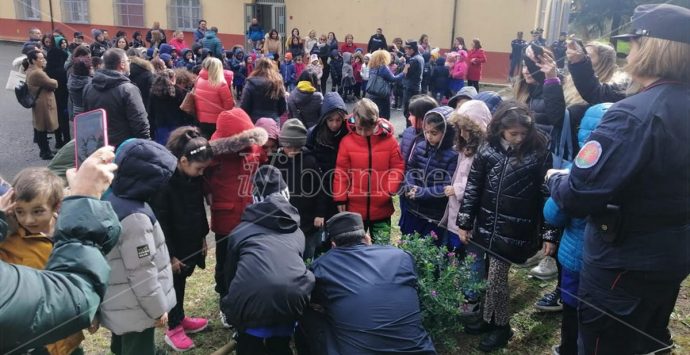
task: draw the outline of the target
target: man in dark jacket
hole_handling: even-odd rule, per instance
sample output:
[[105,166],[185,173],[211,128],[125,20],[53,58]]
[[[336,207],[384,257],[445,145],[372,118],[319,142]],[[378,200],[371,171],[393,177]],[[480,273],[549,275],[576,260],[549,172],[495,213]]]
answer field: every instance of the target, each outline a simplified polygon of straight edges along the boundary
[[388,47],[385,36],[383,34],[381,28],[377,28],[375,34],[370,37],[367,48],[367,52],[370,53],[380,49],[387,50]]
[[195,30],[194,35],[194,41],[195,43],[201,41],[205,36],[205,34],[207,30],[207,23],[204,19],[198,21],[198,28]]
[[205,37],[201,40],[201,44],[202,44],[204,48],[208,49],[215,58],[222,59],[223,55],[223,47],[221,42],[217,36],[218,29],[216,27],[212,27],[207,31],[205,33]]
[[[89,326],[104,295],[110,272],[104,253],[108,253],[118,240],[121,228],[119,221],[109,202],[98,200],[112,180],[115,166],[112,162],[114,155],[111,148],[101,148],[83,163],[70,184],[72,195],[63,200],[54,235],[54,249],[44,271],[0,262],[0,278],[3,283],[0,292],[0,353],[23,353],[30,349],[54,342]],[[7,235],[7,224],[5,212],[11,207],[10,194],[0,196],[0,241]]]
[[410,254],[391,246],[371,246],[371,238],[365,234],[361,215],[350,212],[341,212],[326,222],[326,231],[334,248],[311,265],[317,283],[312,294],[312,303],[301,321],[300,335],[304,335],[309,345],[309,353],[330,355],[399,353],[436,354],[431,338],[423,327],[418,294],[414,259]]
[[[409,104],[411,97],[420,94],[421,88],[424,61],[423,57],[419,54],[417,41],[409,40],[404,44],[405,53],[408,58],[408,61],[403,71],[405,74],[403,81],[403,103],[404,109],[403,113],[405,118],[409,117]],[[407,120],[406,126],[410,127],[410,122]]]
[[286,185],[279,170],[271,166],[263,166],[255,173],[253,191],[255,203],[247,207],[242,216],[242,221],[229,236],[227,260],[225,266],[229,286],[228,293],[222,300],[221,308],[227,318],[238,330],[237,355],[245,355],[268,353],[290,353],[289,342],[293,333],[296,319],[302,315],[314,286],[314,277],[302,260],[305,238],[299,227],[300,218],[297,209],[290,204]]
[[42,48],[41,38],[42,36],[41,30],[37,28],[31,28],[29,31],[29,37],[28,41],[23,44],[21,53],[26,55],[32,50],[38,48]]
[[524,49],[527,45],[527,42],[523,38],[523,32],[518,30],[517,34],[517,38],[511,41],[511,53],[509,57],[510,61],[509,79],[520,74],[515,71],[520,65],[522,61],[522,57]]
[[83,102],[85,111],[103,108],[107,114],[109,144],[117,147],[125,140],[129,138],[137,138],[150,139],[150,128],[147,113],[139,90],[128,78],[131,63],[122,49],[113,48],[108,50],[104,55],[104,69],[97,71],[91,83],[84,87]]
[[554,55],[559,69],[563,69],[565,65],[566,53],[567,46],[566,41],[567,32],[561,32],[559,37],[557,41],[554,41],[551,45],[551,50]]

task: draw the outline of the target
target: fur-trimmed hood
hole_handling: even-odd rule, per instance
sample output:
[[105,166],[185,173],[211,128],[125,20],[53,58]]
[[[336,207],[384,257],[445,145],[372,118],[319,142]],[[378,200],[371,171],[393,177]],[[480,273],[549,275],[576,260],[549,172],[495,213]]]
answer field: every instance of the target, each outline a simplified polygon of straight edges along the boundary
[[[129,57],[131,63],[130,66],[130,72],[138,72],[145,71],[154,72],[154,70],[153,66],[150,61],[145,60],[145,59],[133,56]],[[138,67],[140,68],[135,68]]]
[[211,138],[210,143],[213,149],[215,155],[234,153],[240,152],[254,144],[261,146],[265,144],[268,139],[268,134],[264,129],[255,127],[248,115],[241,108],[235,108],[230,110],[221,112],[218,117],[216,124],[216,131]]
[[222,138],[210,141],[210,142],[214,155],[220,155],[240,152],[253,145],[263,146],[268,141],[268,133],[262,128],[252,128],[230,137]]

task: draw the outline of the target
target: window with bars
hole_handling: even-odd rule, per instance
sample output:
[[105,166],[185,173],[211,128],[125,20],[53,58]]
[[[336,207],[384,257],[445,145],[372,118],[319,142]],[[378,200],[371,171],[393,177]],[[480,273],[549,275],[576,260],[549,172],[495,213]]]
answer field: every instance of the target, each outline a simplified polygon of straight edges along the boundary
[[70,23],[89,23],[89,7],[88,0],[62,0],[62,10],[63,22]]
[[201,7],[200,0],[170,0],[168,5],[169,27],[173,29],[188,30],[193,30],[197,27],[197,23],[201,18]]
[[41,20],[40,9],[40,0],[15,0],[14,3],[15,5],[16,15],[18,19],[29,20]]
[[144,27],[144,0],[116,0],[113,2],[114,6],[114,12],[116,16],[116,21],[119,26],[134,27]]

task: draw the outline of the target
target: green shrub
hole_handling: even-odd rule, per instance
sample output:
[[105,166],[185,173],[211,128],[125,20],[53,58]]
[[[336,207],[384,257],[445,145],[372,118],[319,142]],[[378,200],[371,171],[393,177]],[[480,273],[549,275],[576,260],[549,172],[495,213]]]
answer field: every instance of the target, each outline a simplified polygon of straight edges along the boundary
[[464,301],[464,292],[471,291],[480,292],[484,287],[484,283],[475,281],[471,266],[475,259],[475,255],[468,255],[463,258],[459,258],[453,253],[448,253],[445,248],[439,248],[434,245],[435,234],[429,237],[421,237],[417,235],[408,235],[401,238],[398,247],[412,254],[415,259],[418,277],[418,287],[424,326],[431,336],[435,344],[444,350],[453,353],[458,350],[457,341],[457,336],[463,329],[459,318],[460,314],[460,306]]

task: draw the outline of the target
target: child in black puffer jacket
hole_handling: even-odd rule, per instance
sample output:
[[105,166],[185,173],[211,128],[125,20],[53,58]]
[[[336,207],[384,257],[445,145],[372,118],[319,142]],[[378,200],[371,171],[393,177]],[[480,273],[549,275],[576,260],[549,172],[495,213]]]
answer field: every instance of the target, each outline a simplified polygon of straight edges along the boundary
[[342,72],[344,61],[342,56],[339,51],[335,49],[331,51],[329,64],[330,66],[330,72],[332,84],[332,87],[331,91],[336,91],[342,95]]
[[[508,274],[512,263],[522,263],[539,249],[541,242],[539,236],[543,218],[542,211],[547,195],[542,187],[546,172],[552,165],[552,158],[547,149],[548,138],[537,129],[532,113],[526,105],[513,101],[506,101],[499,107],[487,129],[487,143],[481,146],[473,161],[461,207],[457,219],[461,241],[466,244],[471,240],[487,250],[489,266],[483,316],[477,323],[465,325],[466,332],[476,334],[489,332],[480,342],[479,349],[488,352],[504,347],[513,335],[509,323],[510,316],[508,308],[509,295]],[[544,248],[547,254],[554,250],[555,231],[544,228],[541,234],[545,241]]]

